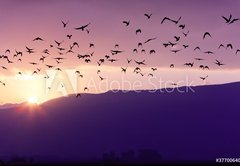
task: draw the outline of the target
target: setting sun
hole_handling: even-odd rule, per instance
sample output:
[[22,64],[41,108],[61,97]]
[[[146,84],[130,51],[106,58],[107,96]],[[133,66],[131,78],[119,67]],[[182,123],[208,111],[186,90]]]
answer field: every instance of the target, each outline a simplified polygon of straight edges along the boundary
[[33,104],[37,104],[38,101],[36,97],[32,96],[33,97],[28,98],[27,102],[28,100],[28,103]]

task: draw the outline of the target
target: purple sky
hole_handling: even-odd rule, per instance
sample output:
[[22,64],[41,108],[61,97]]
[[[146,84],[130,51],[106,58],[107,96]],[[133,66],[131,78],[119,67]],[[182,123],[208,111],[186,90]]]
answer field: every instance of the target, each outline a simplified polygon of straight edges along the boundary
[[[7,71],[0,68],[0,80],[11,85],[4,87],[0,86],[0,90],[4,92],[10,92],[8,97],[4,96],[0,96],[0,102],[22,101],[33,94],[29,93],[28,96],[11,98],[18,88],[16,84],[21,85],[20,81],[15,79],[17,73],[20,71],[29,75],[29,72],[37,69],[28,63],[35,62],[39,63],[39,58],[43,55],[42,50],[46,48],[50,50],[51,54],[46,60],[46,64],[50,64],[68,70],[75,70],[79,67],[84,67],[86,75],[86,79],[91,76],[97,79],[96,70],[101,68],[103,77],[109,77],[117,79],[122,77],[121,67],[128,67],[132,70],[137,66],[134,62],[127,64],[126,58],[138,60],[146,60],[146,65],[143,72],[147,74],[151,72],[151,67],[157,67],[164,80],[172,80],[175,82],[187,75],[191,80],[195,81],[194,85],[202,84],[198,77],[209,75],[207,83],[218,83],[238,81],[240,53],[235,55],[236,50],[240,47],[238,36],[240,20],[228,26],[221,16],[228,17],[231,13],[235,19],[240,17],[239,10],[240,2],[236,0],[230,1],[210,1],[206,0],[200,1],[185,0],[181,1],[175,0],[166,1],[156,0],[147,0],[143,1],[133,0],[129,1],[109,0],[44,0],[40,1],[22,0],[6,0],[0,2],[0,17],[1,23],[0,34],[1,38],[0,45],[0,55],[9,55],[9,59],[13,60],[15,64],[8,64],[5,60],[0,59],[1,66],[8,67]],[[80,48],[73,51],[76,53],[69,55],[62,55],[66,59],[63,64],[57,66],[56,62],[52,58],[59,56],[55,48],[50,49],[48,45],[52,44],[55,46],[54,40],[60,41],[64,40],[62,47],[67,48],[75,41],[79,42]],[[108,54],[115,44],[119,44],[120,48],[124,53],[111,57],[119,60],[115,63],[106,62],[100,67],[98,67],[96,61]],[[174,36],[181,36],[180,41],[176,47],[171,49],[182,49],[179,53],[175,54],[171,52],[169,47],[165,49],[162,44],[170,41],[174,42]],[[132,50],[137,47],[137,44],[153,37],[157,37],[157,39],[148,43],[143,46],[147,53],[145,54],[134,54]],[[78,54],[84,54],[94,52],[94,57],[92,57],[92,63],[87,64],[75,57]],[[87,23],[91,22],[89,28],[91,34],[73,29]],[[12,58],[15,50],[24,52],[21,63]],[[161,21],[166,16],[175,20],[182,16],[178,25],[167,21],[160,25]],[[36,49],[36,53],[30,55],[25,52],[25,46]],[[229,43],[233,44],[233,49],[217,48],[221,43],[225,45]],[[40,64],[36,67],[41,68],[39,75],[44,75],[47,68],[44,64]],[[143,78],[132,76],[130,70],[128,78],[131,82],[138,79],[144,82]],[[210,66],[210,71],[203,71],[198,69],[201,64]],[[216,58],[227,65],[220,67],[214,64]],[[42,37],[45,42],[33,42],[32,40],[37,36]],[[194,67],[190,69],[183,65],[187,62],[194,62]],[[201,39],[206,31],[210,32],[212,38]],[[70,21],[65,30],[62,26],[61,20]],[[153,13],[152,17],[148,20],[143,13]],[[125,20],[130,20],[130,25],[127,27],[121,22]],[[208,55],[201,52],[210,51],[216,52],[214,55]],[[73,36],[71,40],[66,39],[66,34],[72,34]],[[182,30],[177,26],[181,24],[185,24],[186,28]],[[184,37],[182,33],[190,30],[189,36]],[[206,60],[199,62],[193,59],[199,57]],[[151,55],[148,54],[151,49],[155,49],[156,53]],[[171,63],[175,64],[175,70],[169,69]],[[139,28],[143,31],[136,36],[135,32]],[[201,51],[192,51],[197,46],[201,47]],[[7,47],[11,50],[10,54],[4,54]],[[94,43],[96,48],[89,48],[89,43]],[[190,45],[187,49],[183,49],[182,44]],[[147,84],[142,89],[150,88]],[[87,66],[92,68],[87,72]],[[27,82],[29,86],[34,83]],[[18,94],[23,94],[19,90]],[[12,88],[11,84],[15,84]],[[147,79],[146,75],[145,84]]]

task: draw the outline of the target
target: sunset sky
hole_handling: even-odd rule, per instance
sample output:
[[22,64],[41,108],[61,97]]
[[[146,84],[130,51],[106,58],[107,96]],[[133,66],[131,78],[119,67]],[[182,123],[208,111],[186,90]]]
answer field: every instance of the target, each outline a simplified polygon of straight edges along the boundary
[[[158,0],[84,0],[3,0],[0,3],[0,55],[7,56],[12,63],[8,63],[5,58],[0,58],[0,81],[7,86],[0,84],[0,104],[21,102],[28,101],[31,97],[40,102],[69,93],[83,93],[85,86],[90,90],[85,93],[97,93],[115,89],[131,90],[144,89],[156,89],[168,87],[173,87],[171,83],[177,83],[178,86],[219,84],[240,81],[240,52],[236,54],[237,49],[240,49],[239,36],[240,20],[228,25],[221,16],[229,17],[231,13],[233,18],[240,18],[239,10],[240,1],[236,0],[229,1],[225,0],[217,1],[204,0],[200,1],[184,0],[172,0],[166,1]],[[132,72],[137,66],[134,60],[140,61],[145,60],[146,66],[140,66],[143,76]],[[165,48],[162,43],[175,42],[174,36],[181,36],[177,46]],[[85,63],[83,59],[78,59],[77,54],[83,55],[93,53],[90,63]],[[110,50],[114,50],[117,43],[123,53],[112,56]],[[167,21],[161,24],[163,17],[168,17],[174,20],[181,18],[178,24]],[[138,43],[154,37],[157,39],[143,45],[143,48],[138,48]],[[74,42],[78,42],[79,46],[73,48],[73,53],[64,54]],[[62,51],[63,55],[59,55],[57,45],[54,41],[62,42],[61,47],[67,49]],[[87,28],[90,32],[73,29],[91,23]],[[218,48],[220,44],[232,44],[233,48]],[[107,61],[104,55],[109,55],[111,59],[118,59],[113,63]],[[34,49],[35,53],[31,54],[27,53],[25,46]],[[23,51],[23,56],[13,57],[16,51]],[[100,67],[96,62],[102,58],[106,60]],[[53,58],[64,57],[59,65]],[[210,70],[199,69],[200,65],[209,66]],[[76,69],[82,74],[84,78],[76,77]],[[220,66],[215,65],[216,59],[226,65]],[[191,69],[183,64],[195,62]],[[207,36],[203,41],[204,32],[209,32],[212,37]],[[42,55],[47,57],[44,63],[39,61]],[[41,37],[45,41],[32,41],[37,37]],[[127,68],[126,75],[121,71],[121,67]],[[122,22],[130,20],[130,25],[126,26]],[[50,55],[43,53],[43,49],[48,49]],[[199,78],[209,75],[205,82]],[[61,21],[68,22],[65,29]],[[150,55],[149,51],[153,49],[157,52]],[[42,70],[37,74],[31,74],[38,69]],[[145,13],[153,15],[148,20]],[[141,29],[142,33],[136,34],[136,29]],[[89,43],[94,43],[95,47],[89,48]],[[45,66],[50,65],[55,67],[50,70]],[[198,45],[202,50],[193,51]],[[182,50],[175,54],[170,50]],[[211,51],[215,54],[206,54],[205,51]],[[147,54],[141,53],[141,49],[145,49]],[[99,76],[107,78],[101,82]],[[182,34],[189,31],[187,38]],[[205,60],[198,61],[193,58],[201,58]],[[71,39],[67,39],[66,35],[72,35]],[[182,45],[190,45],[185,50]],[[132,59],[131,63],[127,64],[127,59]],[[169,68],[170,64],[174,64],[175,68]],[[151,67],[156,67],[157,71],[152,71]],[[61,68],[62,72],[57,72],[56,68]],[[184,29],[179,28],[179,25],[185,25]],[[134,48],[138,49],[138,53],[133,52]],[[34,67],[30,62],[38,63]],[[155,77],[149,77],[150,72]],[[8,48],[10,52],[4,53]],[[98,75],[97,70],[102,70]],[[45,79],[47,74],[50,79]],[[22,62],[18,61],[20,57]]]

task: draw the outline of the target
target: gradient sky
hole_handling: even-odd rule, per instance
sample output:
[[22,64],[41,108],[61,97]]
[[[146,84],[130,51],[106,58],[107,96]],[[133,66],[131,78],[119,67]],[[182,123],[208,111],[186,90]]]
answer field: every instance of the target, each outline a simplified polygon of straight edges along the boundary
[[[171,86],[171,82],[176,82],[180,86],[189,85],[218,84],[239,81],[240,77],[239,63],[240,53],[235,55],[236,50],[240,47],[238,35],[239,31],[240,20],[228,26],[221,16],[228,17],[230,13],[235,18],[240,18],[239,11],[240,1],[236,0],[228,1],[210,1],[206,0],[200,1],[184,0],[180,1],[176,0],[165,1],[159,0],[122,0],[48,0],[2,0],[0,4],[0,18],[1,22],[0,35],[0,55],[6,55],[15,63],[7,65],[6,60],[0,59],[0,66],[8,67],[8,71],[0,68],[0,81],[6,83],[5,87],[0,85],[0,103],[22,102],[31,97],[35,97],[42,101],[68,93],[82,92],[84,87],[89,87],[89,93],[98,93],[113,89],[155,89]],[[60,41],[64,40],[62,47],[67,48],[75,41],[79,43],[80,47],[74,49],[74,54],[61,55],[67,59],[58,65],[52,58],[59,57],[54,40]],[[55,71],[49,71],[43,63],[33,67],[29,62],[38,62],[44,48],[48,48],[51,54],[44,63],[59,67],[65,71],[57,76]],[[105,56],[109,55],[115,44],[119,44],[120,49],[125,52],[111,57],[119,60],[115,63],[106,62],[98,68],[96,61]],[[142,68],[143,72],[146,76],[142,77],[131,72],[137,65],[133,62],[127,64],[126,58],[140,61],[145,59],[147,65]],[[184,49],[176,54],[170,52],[169,48],[164,48],[163,43],[174,40],[174,35],[182,37],[175,49]],[[157,36],[157,39],[143,46],[147,54],[134,54],[132,50],[137,48],[137,44]],[[77,58],[77,54],[85,54],[93,52],[92,63],[87,64]],[[169,21],[161,25],[161,20],[166,16],[175,19],[182,17],[177,26]],[[74,28],[84,25],[91,22],[89,27],[90,33],[74,30]],[[22,62],[18,62],[13,57],[15,50],[23,52]],[[229,43],[233,44],[233,50],[218,48],[221,43],[225,45]],[[107,78],[103,84],[95,72],[100,68],[102,77]],[[36,49],[36,53],[29,55],[26,51],[25,46]],[[76,78],[74,72],[79,69],[85,78]],[[212,38],[201,39],[206,31],[211,32]],[[227,65],[219,67],[214,63],[216,58]],[[210,66],[210,71],[198,69],[201,64]],[[32,76],[32,72],[38,68],[42,68],[38,76]],[[194,67],[190,69],[183,64],[187,62],[194,62]],[[121,67],[128,67],[127,75],[121,74]],[[39,36],[45,40],[43,42],[39,41],[33,42],[34,38]],[[213,55],[208,55],[201,52],[210,50],[216,53]],[[48,92],[48,86],[56,86],[53,93]],[[62,25],[61,20],[70,22],[65,29]],[[121,21],[130,20],[130,24],[127,28]],[[149,20],[145,17],[144,13],[154,14]],[[156,49],[156,54],[148,55],[150,49]],[[60,76],[65,88],[58,86]],[[73,34],[72,40],[67,39],[66,34]],[[201,47],[202,51],[192,51],[197,46]],[[200,62],[193,59],[197,57],[206,59]],[[136,36],[135,31],[139,28],[143,31]],[[199,77],[203,77],[209,75],[206,81],[202,81]],[[89,43],[94,43],[96,48],[89,48]],[[181,48],[183,44],[188,44],[189,48],[185,49]],[[174,69],[168,68],[171,63],[176,64]],[[182,33],[190,31],[189,35],[185,38]],[[181,30],[178,25],[185,24],[185,29]],[[156,72],[151,71],[151,67],[158,67]],[[149,81],[148,73],[155,74]],[[47,74],[52,77],[48,80],[43,78]],[[11,49],[11,54],[5,53],[5,49]],[[50,44],[54,44],[54,48],[49,48]],[[16,74],[22,72],[22,76]]]

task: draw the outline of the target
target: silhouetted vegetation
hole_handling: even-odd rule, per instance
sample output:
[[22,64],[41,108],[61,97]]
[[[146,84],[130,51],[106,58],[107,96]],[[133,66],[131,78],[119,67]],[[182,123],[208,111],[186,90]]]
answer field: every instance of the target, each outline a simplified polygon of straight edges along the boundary
[[0,160],[0,166],[4,165],[4,164],[3,160]]
[[140,163],[150,163],[152,164],[161,162],[162,158],[162,157],[157,150],[151,149],[141,149],[140,151],[139,149],[138,161],[139,159]]
[[154,149],[140,149],[137,154],[134,150],[130,150],[121,153],[120,157],[113,151],[112,151],[108,153],[104,153],[102,156],[102,162],[104,163],[111,164],[124,163],[128,164],[133,163],[150,164],[154,164],[161,163],[162,161],[162,157],[158,151]]
[[130,163],[134,162],[135,158],[135,154],[134,150],[128,150],[127,152],[123,152],[121,155],[121,161],[123,162]]
[[29,165],[34,164],[34,157],[29,157],[14,155],[16,156],[12,156],[9,160],[3,161],[5,160],[0,160],[0,166],[5,165]]
[[118,156],[117,156],[115,152],[112,151],[108,153],[104,153],[102,157],[103,162],[105,163],[109,163],[110,164],[111,163],[112,164],[121,162],[120,161],[120,160]]

